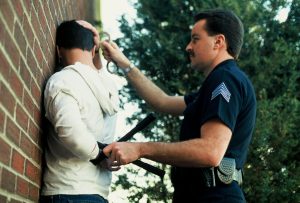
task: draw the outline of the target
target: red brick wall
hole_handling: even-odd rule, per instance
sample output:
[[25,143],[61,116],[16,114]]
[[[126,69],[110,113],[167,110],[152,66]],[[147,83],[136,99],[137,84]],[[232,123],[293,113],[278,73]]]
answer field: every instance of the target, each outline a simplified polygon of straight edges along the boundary
[[47,78],[53,73],[55,64],[55,37],[56,27],[62,20],[79,19],[92,19],[93,0],[0,0],[0,203],[13,202],[38,202],[42,171],[41,163],[43,150],[42,141],[43,136],[41,107],[43,87]]

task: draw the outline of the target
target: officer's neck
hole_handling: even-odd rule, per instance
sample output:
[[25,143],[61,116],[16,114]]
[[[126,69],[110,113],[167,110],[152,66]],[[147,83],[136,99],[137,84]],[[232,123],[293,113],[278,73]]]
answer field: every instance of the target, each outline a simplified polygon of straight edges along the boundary
[[215,57],[215,58],[212,62],[209,68],[206,69],[203,73],[205,77],[206,77],[216,68],[218,64],[222,63],[222,62],[227,60],[230,59],[234,59],[233,57],[226,52],[227,53],[222,52],[224,53],[221,53]]

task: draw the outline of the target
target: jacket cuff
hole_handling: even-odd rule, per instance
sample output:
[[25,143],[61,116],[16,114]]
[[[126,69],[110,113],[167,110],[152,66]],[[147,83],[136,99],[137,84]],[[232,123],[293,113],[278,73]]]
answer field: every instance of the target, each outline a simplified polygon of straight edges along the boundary
[[99,145],[95,147],[98,149],[98,153],[95,158],[90,160],[90,162],[94,164],[95,165],[97,165],[102,161],[107,158],[108,158],[104,153],[102,149],[106,147],[107,145],[108,144],[103,144],[99,142],[97,142],[97,145]]

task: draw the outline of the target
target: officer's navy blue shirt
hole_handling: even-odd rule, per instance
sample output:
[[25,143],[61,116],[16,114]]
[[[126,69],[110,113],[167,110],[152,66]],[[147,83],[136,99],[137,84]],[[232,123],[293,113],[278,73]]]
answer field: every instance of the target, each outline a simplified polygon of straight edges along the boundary
[[[235,158],[238,169],[242,168],[245,162],[249,144],[251,139],[255,124],[256,110],[256,101],[254,89],[249,79],[237,66],[235,61],[231,59],[224,61],[215,67],[205,80],[198,92],[185,96],[186,107],[180,133],[180,140],[187,140],[201,137],[200,136],[200,127],[206,122],[212,119],[220,119],[232,132],[232,137],[225,155],[227,157]],[[191,184],[201,184],[201,173],[198,168],[186,168],[176,167],[172,172],[172,179],[175,189],[179,184],[183,187],[182,183]]]

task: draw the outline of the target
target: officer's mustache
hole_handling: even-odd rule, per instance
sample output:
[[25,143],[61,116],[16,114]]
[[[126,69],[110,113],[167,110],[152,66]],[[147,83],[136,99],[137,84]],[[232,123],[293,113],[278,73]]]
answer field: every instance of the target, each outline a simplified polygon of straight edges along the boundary
[[190,50],[189,50],[184,53],[186,61],[189,63],[191,62],[191,58],[195,56],[194,52]]
[[187,52],[189,57],[194,57],[195,55],[193,51],[192,50],[188,50]]

